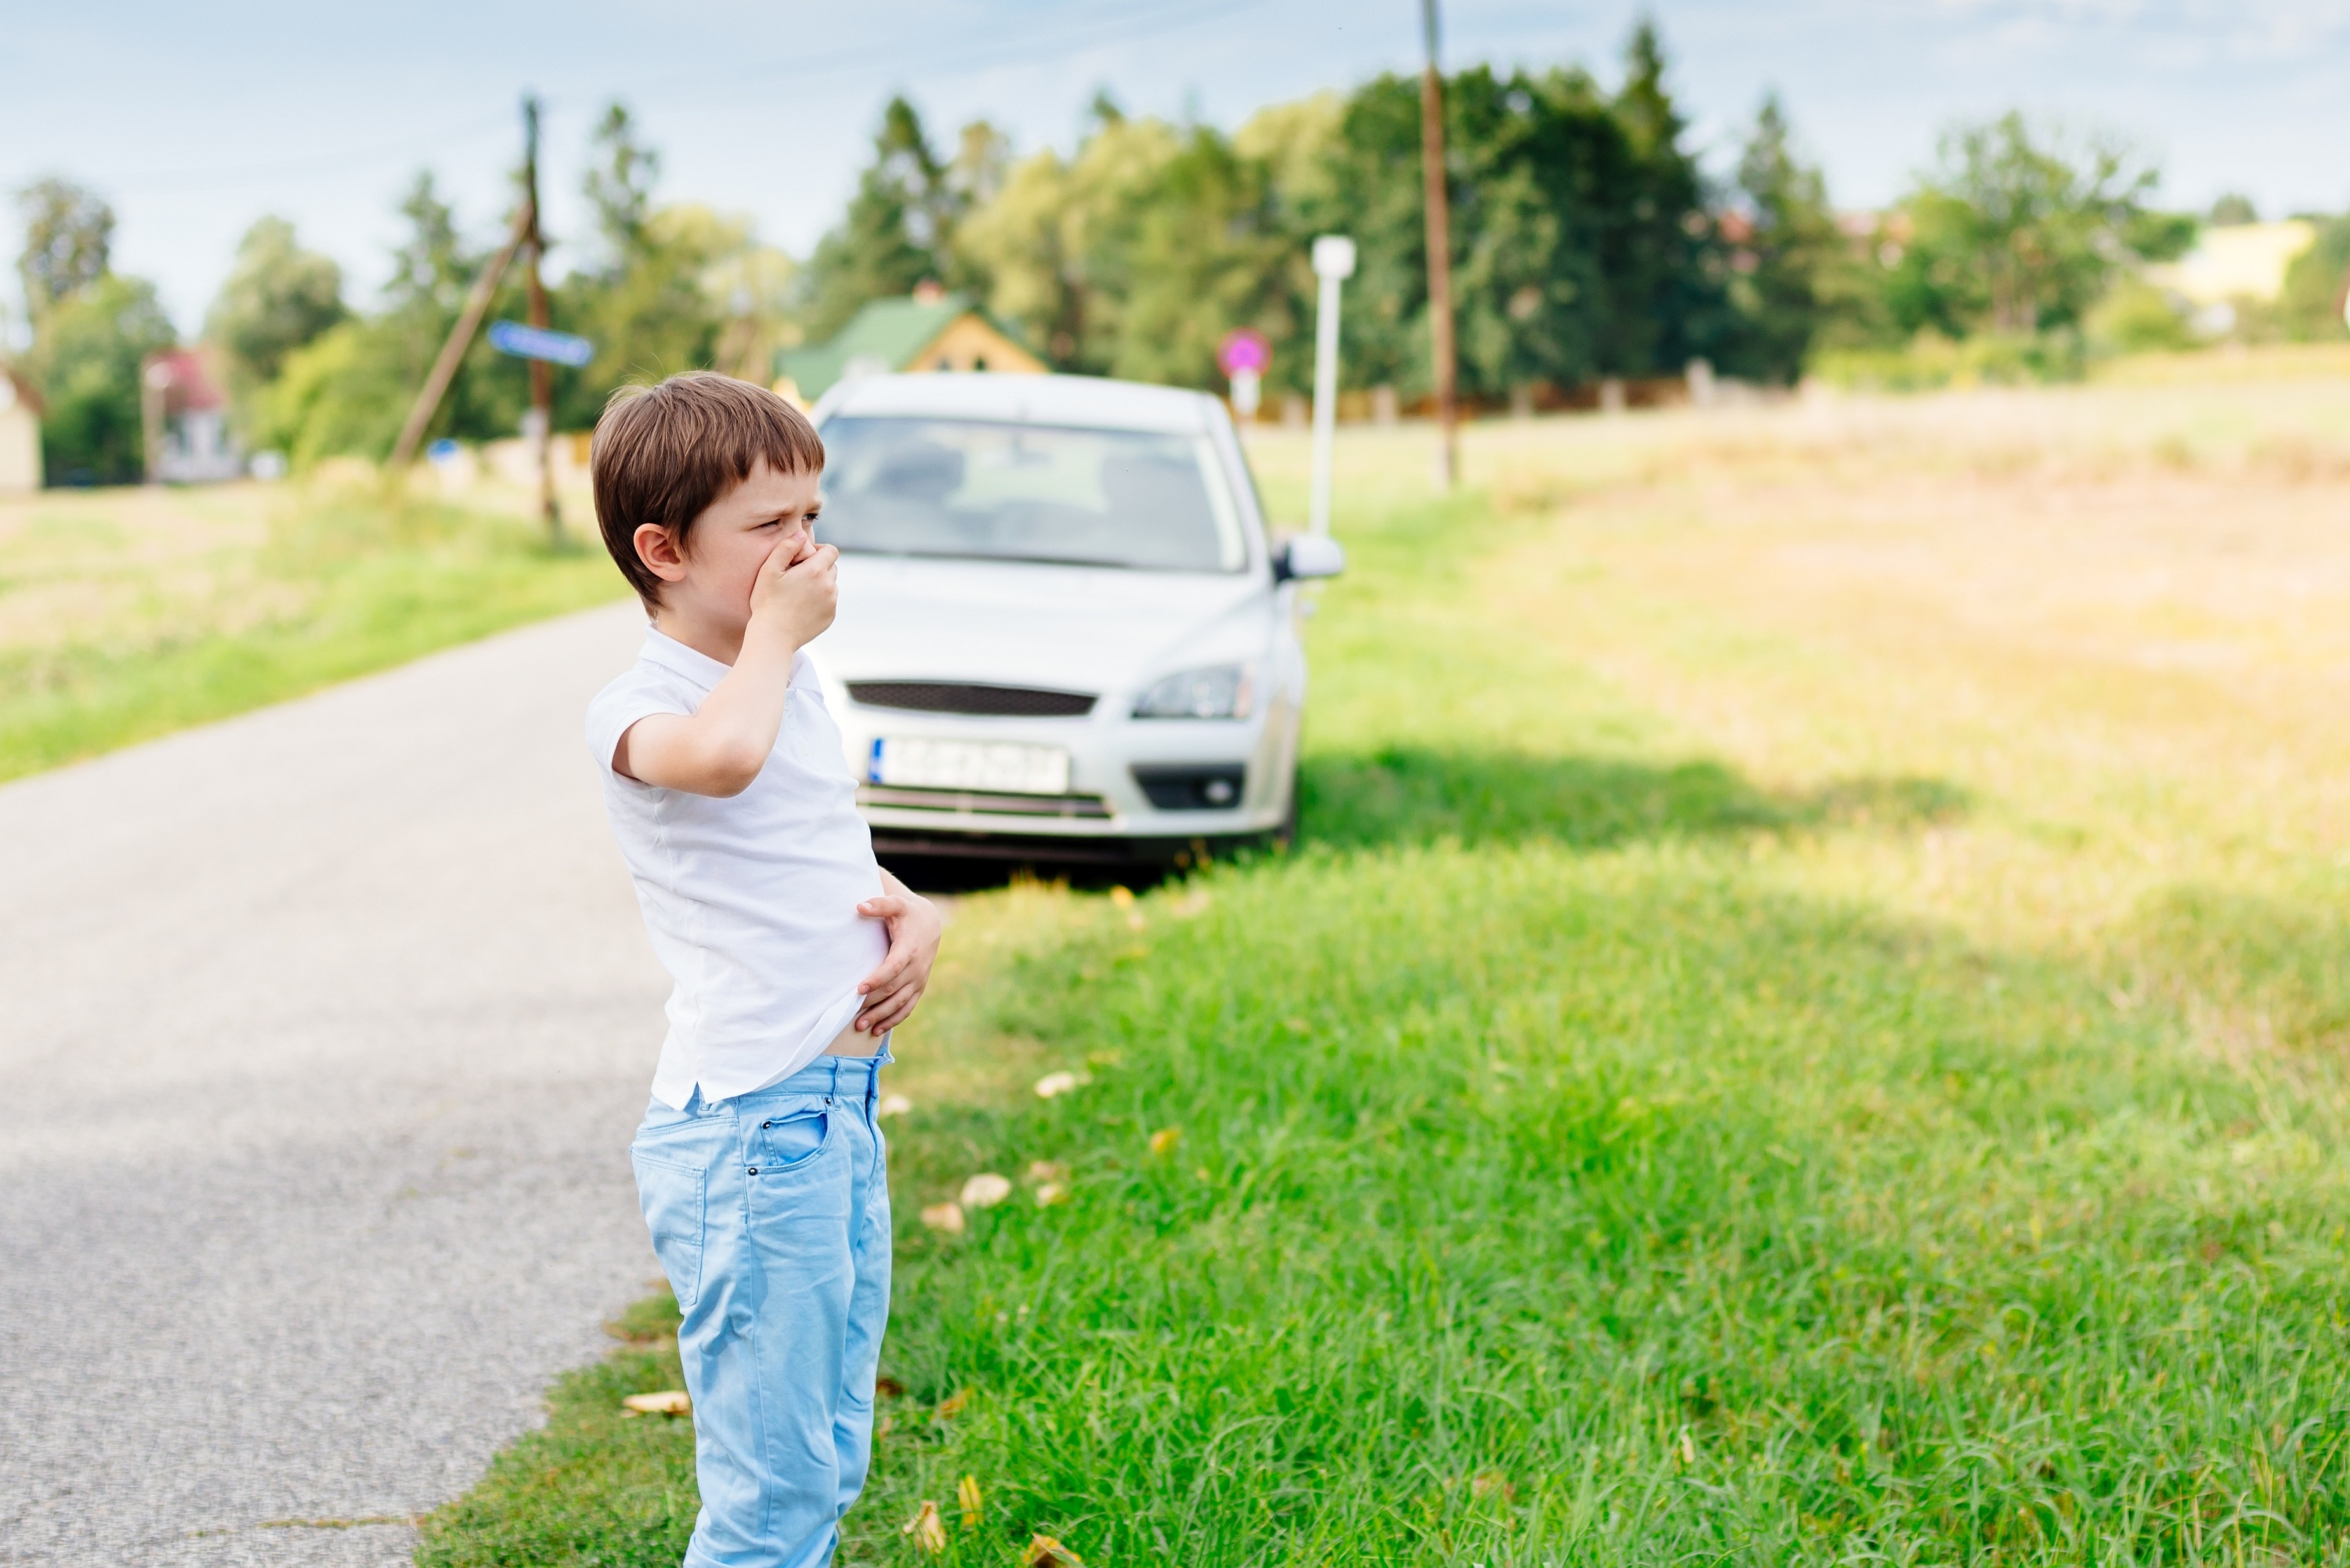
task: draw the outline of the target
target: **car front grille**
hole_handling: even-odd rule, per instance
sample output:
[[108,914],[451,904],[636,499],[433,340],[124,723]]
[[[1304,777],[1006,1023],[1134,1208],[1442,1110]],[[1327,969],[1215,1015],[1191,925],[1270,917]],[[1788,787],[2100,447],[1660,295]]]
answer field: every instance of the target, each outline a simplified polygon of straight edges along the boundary
[[1112,814],[1103,798],[1092,795],[1038,795],[866,784],[858,787],[857,797],[859,805],[934,812],[946,815],[988,815],[1107,820]]
[[1095,694],[1009,686],[930,681],[868,680],[847,682],[848,694],[859,706],[988,716],[1022,717],[1075,717],[1089,714],[1097,701]]

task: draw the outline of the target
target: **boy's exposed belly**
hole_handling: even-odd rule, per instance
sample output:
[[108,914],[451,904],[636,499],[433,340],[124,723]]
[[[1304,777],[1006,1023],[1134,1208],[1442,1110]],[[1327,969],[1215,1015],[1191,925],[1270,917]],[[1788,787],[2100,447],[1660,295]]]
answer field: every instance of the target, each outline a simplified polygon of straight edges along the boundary
[[828,1044],[821,1054],[862,1057],[876,1054],[883,1043],[880,1035],[856,1031],[853,1022]]

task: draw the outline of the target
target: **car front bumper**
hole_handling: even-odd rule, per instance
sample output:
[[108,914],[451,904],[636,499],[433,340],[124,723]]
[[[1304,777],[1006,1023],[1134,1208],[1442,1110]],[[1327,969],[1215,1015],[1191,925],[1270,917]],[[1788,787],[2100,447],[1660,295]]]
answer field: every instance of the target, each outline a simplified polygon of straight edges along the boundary
[[[1281,707],[1243,721],[1138,721],[1118,714],[1064,719],[1012,719],[847,705],[838,715],[846,752],[859,782],[858,805],[879,846],[953,853],[1110,859],[1167,858],[1186,846],[1265,836],[1282,827],[1289,814],[1295,723]],[[1068,793],[1057,796],[896,786],[873,781],[868,762],[877,739],[1014,742],[1064,749],[1070,758]],[[1208,804],[1229,788],[1232,805]]]

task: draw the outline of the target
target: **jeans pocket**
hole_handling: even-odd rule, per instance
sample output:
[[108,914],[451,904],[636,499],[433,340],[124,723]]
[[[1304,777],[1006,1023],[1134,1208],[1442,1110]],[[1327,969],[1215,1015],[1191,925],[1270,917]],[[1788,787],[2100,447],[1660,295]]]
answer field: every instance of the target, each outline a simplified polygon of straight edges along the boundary
[[704,1247],[706,1174],[702,1168],[631,1150],[642,1209],[656,1254],[671,1285],[681,1311],[690,1311],[697,1301]]
[[830,1131],[830,1115],[820,1107],[762,1119],[751,1140],[752,1161],[747,1173],[752,1176],[785,1174],[816,1159],[822,1153]]

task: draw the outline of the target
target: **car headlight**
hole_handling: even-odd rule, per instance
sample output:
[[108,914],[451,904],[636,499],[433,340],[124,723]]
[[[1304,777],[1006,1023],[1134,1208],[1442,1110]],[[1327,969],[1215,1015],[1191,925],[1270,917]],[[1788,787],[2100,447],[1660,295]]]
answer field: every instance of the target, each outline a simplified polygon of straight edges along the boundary
[[1248,668],[1237,664],[1211,667],[1180,672],[1159,680],[1139,696],[1132,711],[1136,719],[1238,719],[1249,717],[1253,703],[1253,680]]

